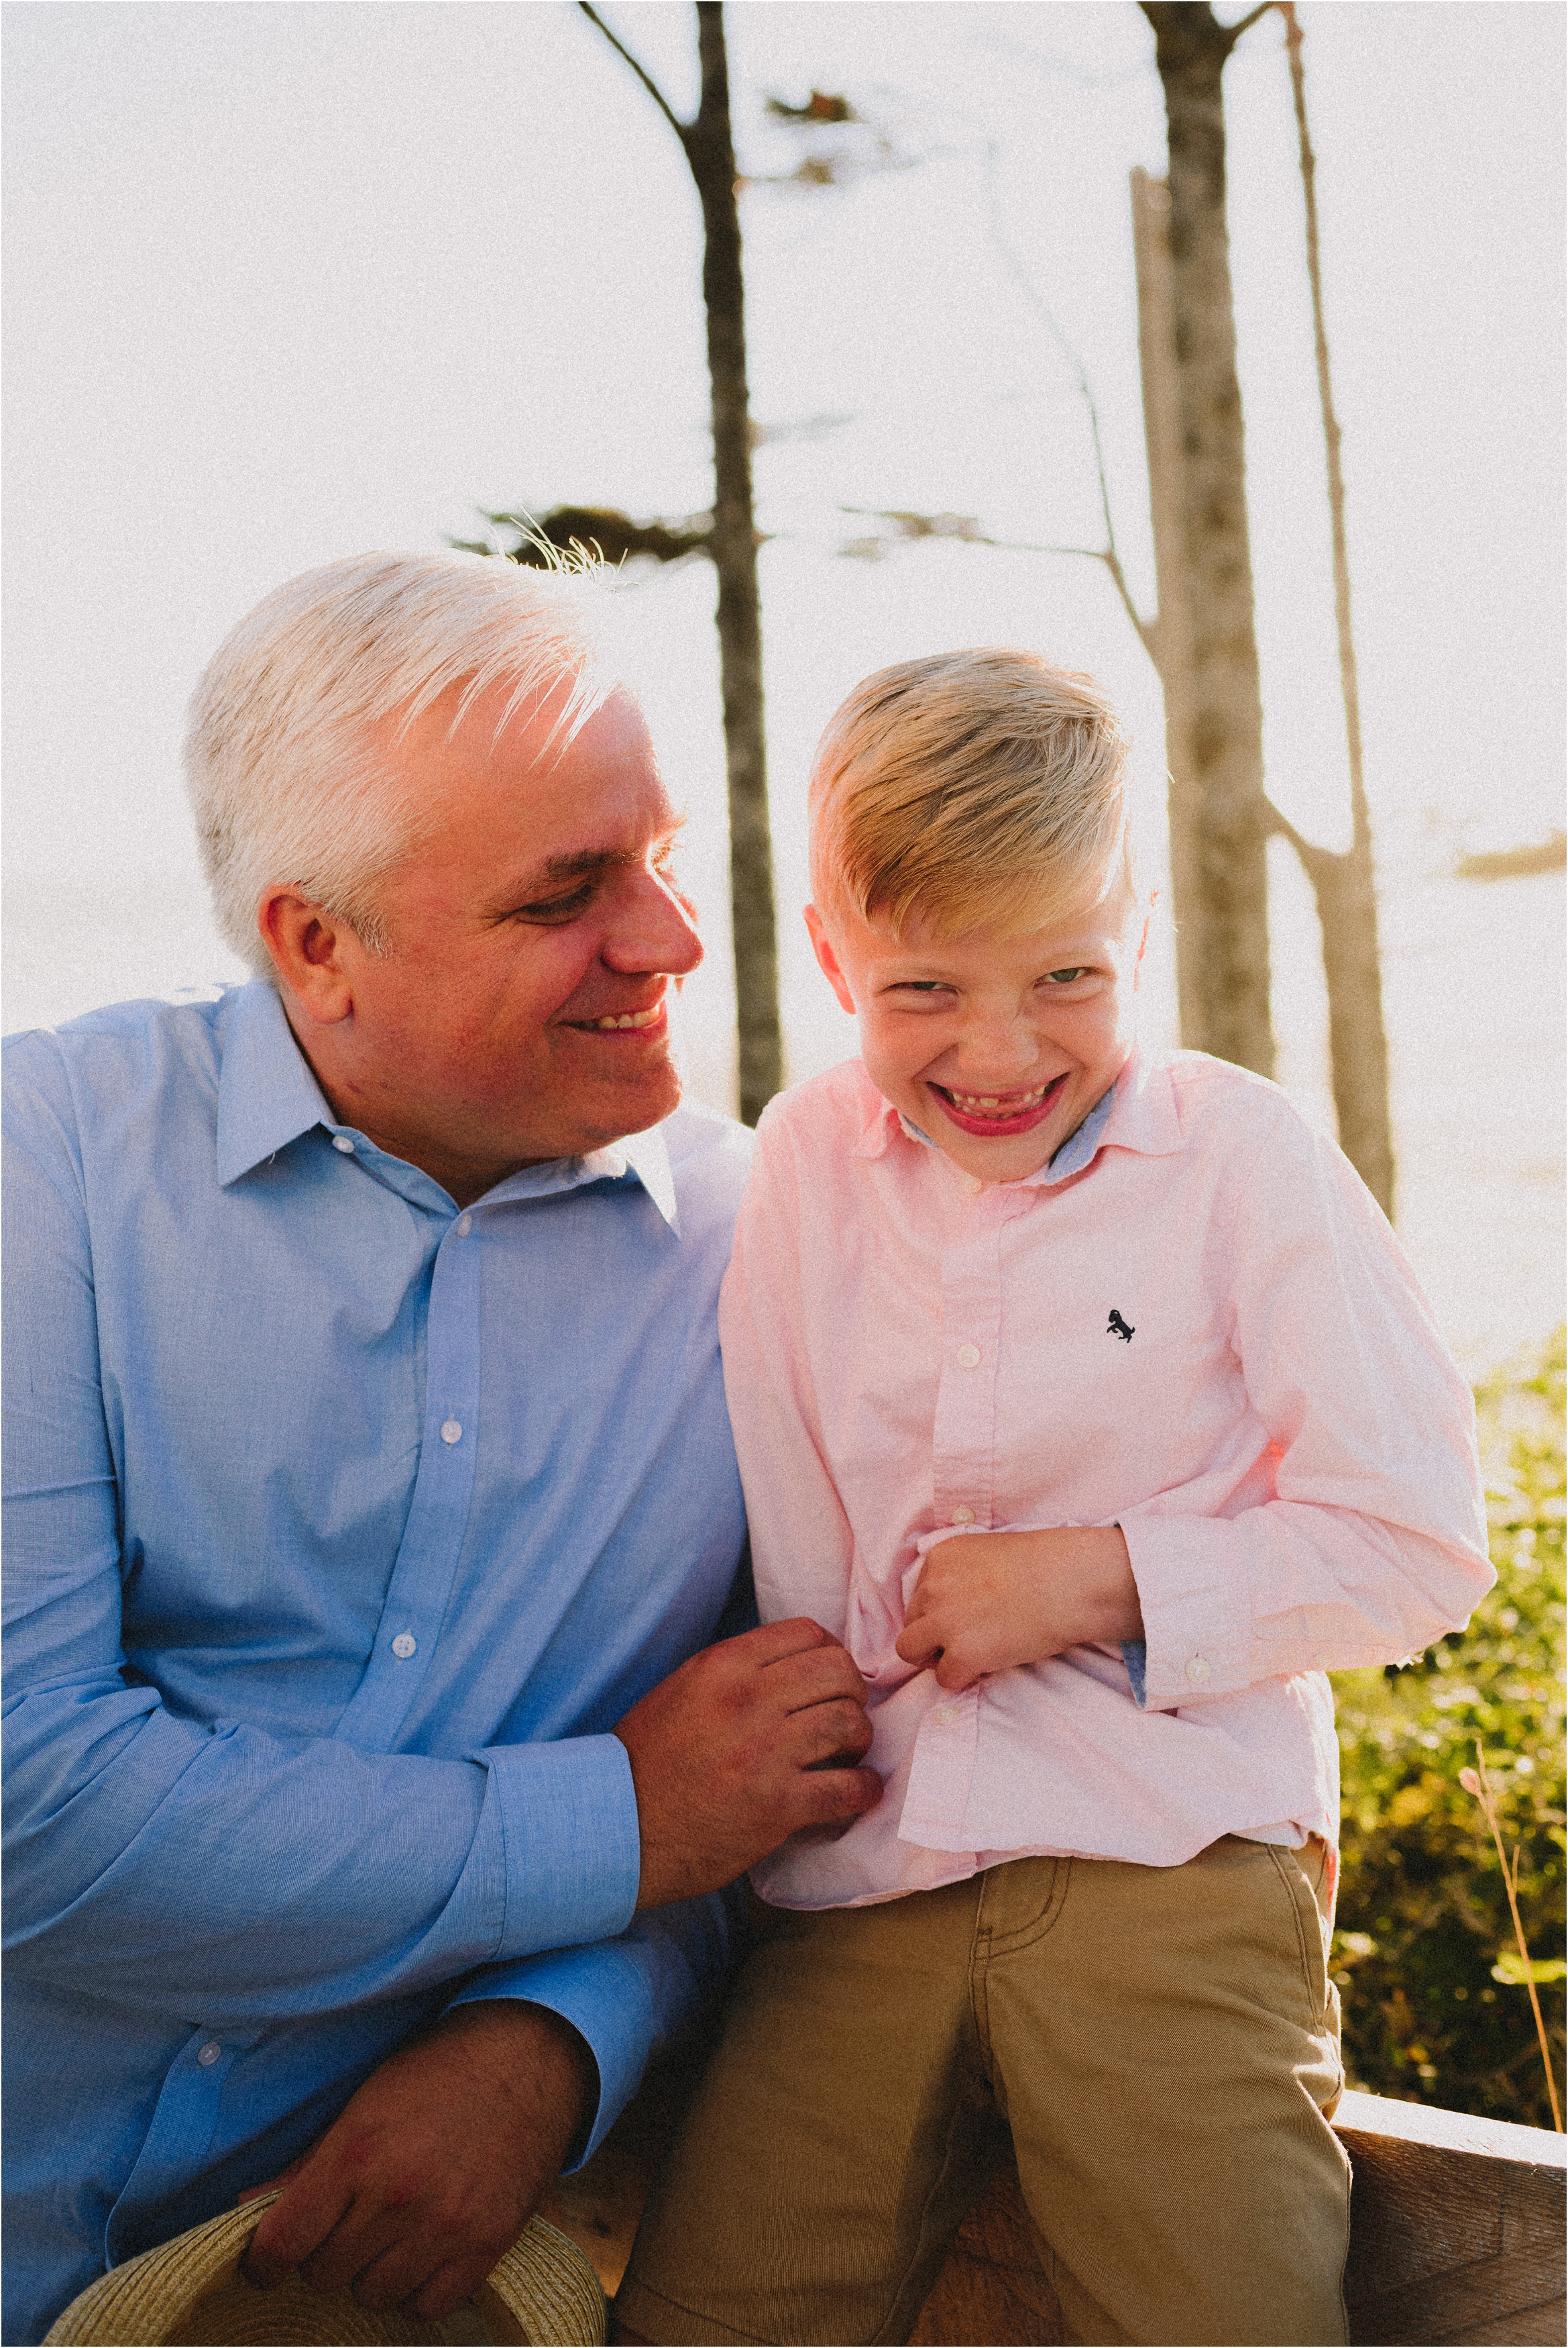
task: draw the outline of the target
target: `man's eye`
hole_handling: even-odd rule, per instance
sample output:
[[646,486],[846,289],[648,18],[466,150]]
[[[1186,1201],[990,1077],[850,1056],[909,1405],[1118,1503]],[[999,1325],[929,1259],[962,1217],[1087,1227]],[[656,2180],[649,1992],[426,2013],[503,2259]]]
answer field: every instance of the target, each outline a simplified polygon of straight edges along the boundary
[[591,901],[594,892],[592,883],[585,883],[565,896],[525,905],[517,909],[514,918],[535,923],[554,923],[569,922],[585,910]]

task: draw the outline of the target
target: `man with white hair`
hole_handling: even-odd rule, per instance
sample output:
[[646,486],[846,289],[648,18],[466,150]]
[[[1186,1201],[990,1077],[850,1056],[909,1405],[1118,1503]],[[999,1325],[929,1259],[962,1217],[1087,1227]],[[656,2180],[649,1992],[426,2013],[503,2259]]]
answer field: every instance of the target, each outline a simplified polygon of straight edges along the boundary
[[310,573],[269,598],[230,635],[195,695],[187,770],[220,923],[258,976],[210,1004],[128,1004],[6,1045],[9,1848],[7,2341],[30,2342],[101,2271],[282,2178],[250,2255],[259,2282],[288,2271],[436,2321],[473,2290],[564,2164],[586,2158],[635,2085],[651,2047],[693,2011],[725,1952],[722,1888],[797,1828],[845,1822],[877,1799],[858,1673],[835,1640],[802,1622],[720,1639],[745,1534],[717,1357],[714,1308],[747,1157],[741,1128],[680,1107],[666,1006],[702,951],[669,862],[677,825],[641,716],[603,652],[593,582],[458,557],[371,556]]

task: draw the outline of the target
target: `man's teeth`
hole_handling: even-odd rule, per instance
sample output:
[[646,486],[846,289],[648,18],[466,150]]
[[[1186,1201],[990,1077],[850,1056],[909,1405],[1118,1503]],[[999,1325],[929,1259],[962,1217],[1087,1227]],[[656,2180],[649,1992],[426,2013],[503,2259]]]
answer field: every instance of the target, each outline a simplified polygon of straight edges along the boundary
[[641,1012],[602,1016],[594,1022],[585,1024],[600,1032],[643,1028],[654,1023],[662,1015],[664,1006],[662,1001],[651,1008]]
[[968,1115],[996,1115],[1008,1117],[1024,1114],[1042,1101],[1050,1085],[1043,1085],[1030,1094],[1006,1097],[989,1096],[968,1096],[948,1087],[948,1097],[960,1110]]

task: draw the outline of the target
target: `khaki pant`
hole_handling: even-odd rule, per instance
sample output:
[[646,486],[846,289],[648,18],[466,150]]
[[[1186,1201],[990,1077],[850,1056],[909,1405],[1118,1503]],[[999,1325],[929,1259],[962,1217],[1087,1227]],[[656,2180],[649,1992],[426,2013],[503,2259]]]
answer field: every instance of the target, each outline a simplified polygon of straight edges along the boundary
[[1107,1861],[1018,1859],[957,1884],[870,1908],[800,1913],[761,1908],[763,1939],[740,1972],[720,2044],[645,2215],[616,2311],[627,2325],[662,2343],[904,2342],[1009,2127],[1039,2253],[1081,2342],[1303,2347],[1346,2340],[1340,2283],[1348,2235],[1348,2164],[1327,2121],[1340,2091],[1337,2000],[1324,1963],[1329,1920],[1322,1846],[1296,1852],[1228,1838],[1172,1869]]

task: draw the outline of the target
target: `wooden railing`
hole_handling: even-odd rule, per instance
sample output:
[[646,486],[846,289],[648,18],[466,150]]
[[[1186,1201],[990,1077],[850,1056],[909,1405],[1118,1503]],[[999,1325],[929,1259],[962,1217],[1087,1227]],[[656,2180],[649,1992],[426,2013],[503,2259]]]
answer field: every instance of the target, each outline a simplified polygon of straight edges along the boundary
[[[1351,2343],[1526,2347],[1564,2340],[1564,2188],[1568,2138],[1546,2132],[1350,2092],[1342,2098],[1334,2121],[1353,2166],[1351,2247],[1345,2282]],[[1015,2173],[1009,2164],[996,2175],[962,2227],[910,2339],[927,2348],[1047,2348],[1066,2340],[1060,2307],[1036,2257]],[[619,2285],[653,2172],[684,2097],[683,2065],[667,2063],[656,2069],[595,2157],[545,2212],[589,2252],[609,2293]]]

